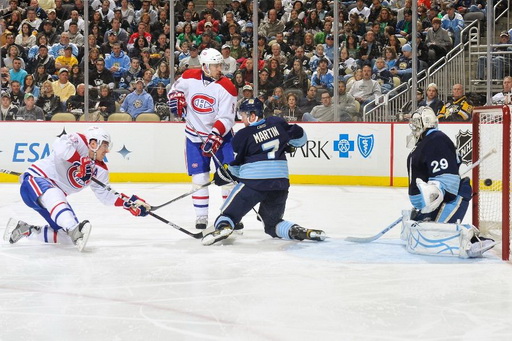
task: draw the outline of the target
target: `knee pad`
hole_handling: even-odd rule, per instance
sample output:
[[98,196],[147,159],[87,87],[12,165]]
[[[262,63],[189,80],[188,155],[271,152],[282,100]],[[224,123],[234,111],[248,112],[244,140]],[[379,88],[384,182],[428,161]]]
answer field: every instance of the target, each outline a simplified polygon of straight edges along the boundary
[[64,193],[60,189],[56,188],[49,188],[39,199],[41,205],[48,213],[53,222],[59,227],[65,230],[69,230],[75,228],[79,223],[79,222],[74,212],[67,201]]

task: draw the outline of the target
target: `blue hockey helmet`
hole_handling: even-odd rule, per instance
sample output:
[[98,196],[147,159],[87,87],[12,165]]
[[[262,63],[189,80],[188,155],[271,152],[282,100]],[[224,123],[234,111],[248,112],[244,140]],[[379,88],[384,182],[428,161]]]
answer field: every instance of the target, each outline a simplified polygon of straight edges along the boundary
[[263,103],[257,98],[249,98],[244,100],[241,104],[239,108],[239,112],[240,114],[246,112],[249,116],[252,112],[253,113],[258,117],[262,118],[263,116]]

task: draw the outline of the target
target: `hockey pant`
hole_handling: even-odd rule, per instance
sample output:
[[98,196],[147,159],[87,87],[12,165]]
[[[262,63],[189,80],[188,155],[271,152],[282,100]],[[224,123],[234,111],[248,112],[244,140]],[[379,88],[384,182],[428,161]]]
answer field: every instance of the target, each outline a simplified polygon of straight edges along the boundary
[[38,239],[46,243],[73,243],[65,231],[71,230],[77,227],[79,222],[73,210],[67,201],[65,193],[57,187],[48,179],[38,177],[34,177],[25,173],[21,184],[20,193],[25,204],[36,211],[48,222],[49,226],[44,226],[39,234],[33,233],[28,237]]
[[441,223],[455,223],[458,221],[462,221],[468,208],[472,195],[472,189],[468,178],[462,178],[459,186],[458,195],[452,200],[447,202],[443,202],[437,209],[432,212],[426,214],[420,213],[410,219],[417,221],[433,221]]
[[[201,143],[194,143],[187,139],[186,142],[186,158],[188,174],[192,176],[193,185],[197,187],[205,184],[209,182],[210,178],[211,163],[214,162],[211,157],[205,156],[202,154],[201,147]],[[209,188],[205,187],[192,195],[193,204],[196,212],[196,216],[208,216],[209,200]],[[234,156],[232,146],[229,139],[226,139],[217,152],[216,155],[221,164],[229,163],[234,160]],[[230,192],[233,186],[231,185],[222,186],[222,193],[223,199],[226,199]],[[215,162],[215,168],[217,168],[217,164]]]
[[282,220],[284,213],[289,190],[267,191],[258,191],[239,182],[234,188],[224,203],[221,209],[221,214],[215,221],[216,229],[221,223],[226,222],[230,224],[232,228],[257,204],[260,203],[258,212],[264,224],[265,233],[273,237],[277,237],[286,239],[290,239],[288,235],[289,229],[295,224],[290,222]]

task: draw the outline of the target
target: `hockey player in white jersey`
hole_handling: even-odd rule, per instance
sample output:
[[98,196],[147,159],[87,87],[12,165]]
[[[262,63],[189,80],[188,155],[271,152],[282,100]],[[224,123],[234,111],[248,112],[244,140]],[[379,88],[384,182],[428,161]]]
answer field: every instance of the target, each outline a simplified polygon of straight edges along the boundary
[[[135,216],[147,216],[150,206],[134,194],[130,198],[131,205],[90,180],[94,177],[104,183],[108,183],[109,177],[108,168],[103,161],[111,146],[111,137],[104,129],[95,126],[89,128],[85,134],[75,133],[63,135],[54,142],[51,154],[46,158],[37,161],[28,168],[21,176],[20,180],[21,184],[20,193],[25,204],[35,210],[46,220],[49,225],[41,226],[32,225],[15,219],[10,219],[4,234],[4,239],[12,244],[25,237],[48,243],[75,244],[81,252],[85,248],[91,229],[91,225],[88,220],[79,221],[67,200],[67,196],[81,191],[85,188],[90,186],[98,199],[104,204],[120,206],[128,210]],[[129,198],[123,194],[123,198]]]
[[[212,154],[214,154],[222,164],[229,163],[234,159],[231,141],[233,135],[232,128],[235,121],[237,92],[235,87],[231,81],[222,75],[222,69],[223,57],[219,51],[209,48],[202,51],[199,57],[202,65],[202,69],[189,69],[174,83],[168,95],[170,110],[176,117],[186,120],[185,134],[187,138],[186,145],[186,158],[188,174],[192,177],[192,182],[194,186],[198,187],[209,182]],[[192,197],[196,215],[196,228],[205,229],[208,223],[209,189],[206,187],[196,192]],[[222,195],[225,200],[232,188],[232,184],[222,187]],[[241,229],[243,225],[239,224],[236,229]]]

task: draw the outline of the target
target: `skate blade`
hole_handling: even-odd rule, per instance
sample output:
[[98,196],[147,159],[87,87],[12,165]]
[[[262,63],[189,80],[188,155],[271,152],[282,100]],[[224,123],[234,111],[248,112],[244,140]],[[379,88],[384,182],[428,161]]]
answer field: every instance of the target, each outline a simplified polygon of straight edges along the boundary
[[233,230],[229,229],[222,229],[219,234],[215,235],[212,233],[205,235],[202,239],[202,243],[204,246],[208,246],[218,242],[227,238],[232,234]]
[[308,239],[315,241],[324,241],[327,237],[324,231],[313,231],[315,230],[308,232]]
[[82,228],[81,232],[83,233],[83,237],[77,240],[76,245],[80,253],[81,252],[84,250],[89,238],[91,231],[92,227],[90,223],[88,221]]
[[12,233],[12,232],[16,227],[17,226],[19,221],[13,218],[9,218],[8,222],[7,222],[3,237],[4,241],[9,242],[10,242],[10,237]]

